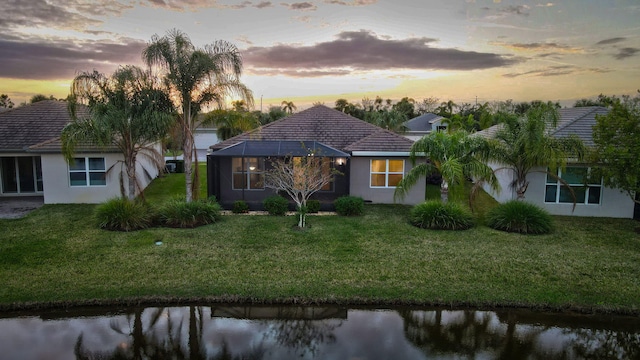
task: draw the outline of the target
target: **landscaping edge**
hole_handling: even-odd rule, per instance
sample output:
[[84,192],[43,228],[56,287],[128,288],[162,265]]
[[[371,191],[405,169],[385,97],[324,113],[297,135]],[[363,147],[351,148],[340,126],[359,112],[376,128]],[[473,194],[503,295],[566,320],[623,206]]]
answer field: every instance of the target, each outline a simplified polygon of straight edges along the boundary
[[191,297],[153,296],[129,298],[107,299],[98,299],[75,301],[27,302],[0,304],[0,313],[28,312],[83,309],[98,307],[166,307],[194,306],[208,306],[216,304],[251,306],[269,305],[276,306],[328,306],[381,308],[394,307],[418,307],[454,310],[463,310],[472,308],[479,311],[512,310],[528,310],[544,312],[569,313],[588,315],[605,315],[640,316],[640,309],[618,307],[594,306],[585,306],[570,304],[553,305],[549,304],[534,304],[522,302],[514,302],[436,301],[396,300],[358,297],[350,298],[309,298],[303,297],[275,298],[271,299],[225,295],[223,296]]

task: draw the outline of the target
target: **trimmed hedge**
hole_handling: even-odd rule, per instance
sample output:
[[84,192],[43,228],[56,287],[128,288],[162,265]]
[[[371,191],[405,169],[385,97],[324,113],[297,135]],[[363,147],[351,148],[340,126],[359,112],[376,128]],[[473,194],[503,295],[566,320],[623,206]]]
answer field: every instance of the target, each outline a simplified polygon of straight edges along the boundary
[[264,209],[271,215],[280,216],[284,216],[288,210],[289,206],[289,201],[285,198],[276,194],[265,199],[263,202]]
[[249,212],[249,207],[245,200],[238,200],[233,203],[233,205],[232,212],[236,214]]
[[465,230],[474,226],[474,220],[472,215],[467,208],[457,203],[451,201],[444,203],[438,200],[424,202],[417,205],[412,208],[409,217],[409,222],[413,225],[421,228],[439,230]]
[[320,210],[320,201],[318,200],[309,200],[306,202],[307,210],[310,213],[318,213]]
[[360,197],[348,196],[340,197],[334,201],[334,206],[337,214],[344,216],[358,216],[364,214],[364,200]]
[[550,214],[543,209],[533,204],[523,201],[513,200],[502,204],[501,204],[491,210],[487,215],[487,226],[497,230],[526,234],[543,234],[550,233],[553,229],[553,220]]

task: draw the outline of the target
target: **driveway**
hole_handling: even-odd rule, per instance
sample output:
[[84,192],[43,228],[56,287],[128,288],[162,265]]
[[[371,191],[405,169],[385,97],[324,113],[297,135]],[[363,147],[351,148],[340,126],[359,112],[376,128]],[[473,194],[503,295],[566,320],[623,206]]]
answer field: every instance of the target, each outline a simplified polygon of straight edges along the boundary
[[0,197],[0,219],[15,219],[20,218],[43,205],[43,196],[30,196],[28,197]]

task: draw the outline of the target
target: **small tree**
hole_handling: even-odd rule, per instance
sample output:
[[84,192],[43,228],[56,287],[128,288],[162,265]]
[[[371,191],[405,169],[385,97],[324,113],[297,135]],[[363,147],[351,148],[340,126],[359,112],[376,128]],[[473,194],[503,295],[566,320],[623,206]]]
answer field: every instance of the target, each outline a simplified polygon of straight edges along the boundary
[[7,94],[0,94],[0,108],[13,108],[14,104]]
[[312,153],[310,155],[301,157],[288,156],[284,158],[280,158],[276,159],[271,162],[272,169],[265,172],[265,187],[273,189],[277,191],[284,191],[291,197],[296,204],[299,212],[299,216],[298,227],[302,228],[305,227],[307,200],[316,192],[334,180],[334,176],[341,173],[334,169],[330,168],[329,158],[318,156]]
[[634,202],[640,203],[636,197],[640,190],[640,95],[634,98],[624,97],[620,100],[616,98],[608,114],[603,116],[596,116],[596,124],[593,128],[593,138],[595,145],[593,161],[599,166],[594,170],[594,176],[602,176],[605,186],[616,188],[627,193]]

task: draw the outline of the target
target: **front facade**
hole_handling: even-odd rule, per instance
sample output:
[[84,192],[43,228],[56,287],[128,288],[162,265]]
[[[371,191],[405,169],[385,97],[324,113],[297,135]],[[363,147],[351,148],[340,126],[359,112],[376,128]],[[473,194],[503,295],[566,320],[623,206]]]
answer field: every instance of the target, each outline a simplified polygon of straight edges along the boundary
[[[395,186],[412,167],[408,157],[413,142],[398,135],[324,106],[317,106],[212,146],[207,160],[209,196],[215,196],[224,207],[231,207],[236,200],[244,200],[253,208],[260,208],[263,200],[274,194],[274,190],[264,187],[264,173],[270,169],[271,161],[276,158],[314,155],[322,157],[327,170],[334,169],[341,173],[334,176],[333,182],[311,196],[326,205],[341,196],[349,195],[362,197],[365,201],[375,203],[394,203]],[[425,184],[417,184],[404,199],[397,202],[415,204],[425,201]]]
[[[588,164],[569,162],[564,169],[558,169],[556,175],[567,183],[568,187],[554,177],[547,174],[548,168],[535,168],[528,174],[527,178],[529,185],[525,194],[525,200],[538,206],[555,215],[595,217],[632,218],[634,213],[634,203],[627,194],[617,189],[608,188],[602,184],[602,180],[589,179],[588,174],[590,169]],[[551,130],[553,136],[562,137],[574,134],[581,138],[586,146],[593,146],[592,129],[596,122],[596,115],[607,115],[608,109],[601,107],[585,107],[581,108],[559,109],[560,120],[558,126]],[[514,178],[513,171],[504,169],[495,171],[502,188],[501,192],[495,192],[485,186],[485,190],[501,203],[518,198],[517,195],[510,185]],[[484,136],[492,137],[497,129],[497,125],[479,133]],[[501,164],[491,163],[493,170],[501,168]]]
[[[122,155],[114,149],[97,149],[93,147],[79,147],[72,163],[68,162],[61,153],[60,134],[65,125],[71,121],[66,102],[56,101],[42,101],[0,113],[0,197],[33,196],[42,196],[45,204],[64,203],[98,203],[120,196],[120,173],[124,171]],[[144,188],[150,181],[158,175],[158,169],[141,158],[137,166],[141,171],[143,166],[147,175],[139,180]]]

